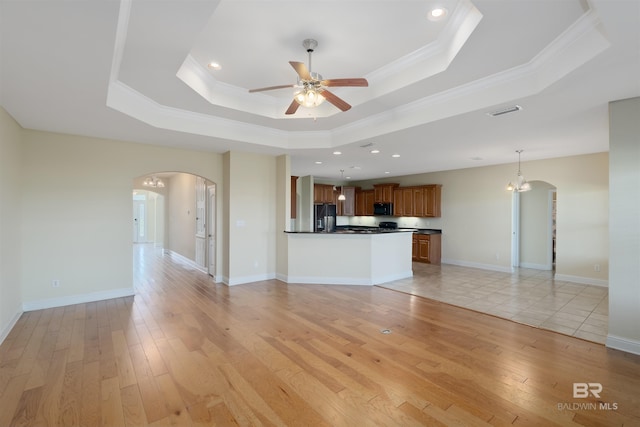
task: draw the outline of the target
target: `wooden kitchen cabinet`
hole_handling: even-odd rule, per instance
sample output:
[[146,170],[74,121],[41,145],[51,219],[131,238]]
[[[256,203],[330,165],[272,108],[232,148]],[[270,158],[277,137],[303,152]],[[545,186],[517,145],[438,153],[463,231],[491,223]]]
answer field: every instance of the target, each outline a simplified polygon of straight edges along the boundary
[[352,216],[356,215],[356,187],[338,187],[337,195],[344,194],[346,200],[342,201],[337,200],[337,215],[342,216]]
[[395,188],[393,196],[393,208],[394,216],[403,216],[405,215],[403,209],[403,193],[402,189]]
[[414,199],[414,188],[402,188],[403,198],[403,207],[402,205],[403,216],[416,216],[415,211],[413,197]]
[[425,212],[424,206],[424,202],[425,198],[424,197],[425,187],[418,187],[411,190],[412,198],[413,216],[418,217],[423,217]]
[[331,204],[335,204],[337,196],[335,193],[333,185],[323,184],[314,184],[314,203],[319,204],[327,203]]
[[373,215],[374,190],[361,190],[356,192],[356,198],[355,215],[360,216]]
[[368,190],[363,192],[364,194],[365,192],[365,198],[364,215],[370,215],[370,216],[374,215],[374,190]]
[[424,199],[423,201],[424,211],[423,216],[428,217],[441,217],[441,185],[427,185],[423,187],[423,195]]
[[400,184],[390,183],[386,183],[382,184],[374,184],[374,203],[393,203],[394,195],[394,189]]
[[412,256],[412,261],[435,264],[440,264],[441,260],[441,234],[416,234],[413,235]]
[[296,218],[296,214],[297,208],[296,210],[297,194],[296,195],[297,187],[297,176],[291,176],[291,209],[291,218],[294,219]]

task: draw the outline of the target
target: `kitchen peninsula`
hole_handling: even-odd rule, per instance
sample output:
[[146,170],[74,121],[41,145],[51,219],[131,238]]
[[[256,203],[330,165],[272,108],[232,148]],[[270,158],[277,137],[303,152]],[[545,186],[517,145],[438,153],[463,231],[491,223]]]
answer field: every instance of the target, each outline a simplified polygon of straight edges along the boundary
[[412,230],[385,231],[365,230],[342,230],[335,232],[287,232],[288,244],[288,283],[352,285],[375,285],[395,280],[412,277]]

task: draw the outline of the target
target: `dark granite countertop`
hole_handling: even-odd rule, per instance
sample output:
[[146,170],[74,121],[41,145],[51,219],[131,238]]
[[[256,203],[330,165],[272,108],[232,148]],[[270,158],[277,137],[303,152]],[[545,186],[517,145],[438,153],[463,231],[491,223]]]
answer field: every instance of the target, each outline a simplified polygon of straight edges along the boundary
[[410,232],[418,234],[441,234],[441,230],[437,229],[404,228],[392,229],[383,229],[375,227],[357,226],[338,226],[335,232],[326,232],[322,231],[318,232],[300,231],[285,231],[285,233],[296,234],[321,234],[325,235],[330,234],[383,234],[403,232]]

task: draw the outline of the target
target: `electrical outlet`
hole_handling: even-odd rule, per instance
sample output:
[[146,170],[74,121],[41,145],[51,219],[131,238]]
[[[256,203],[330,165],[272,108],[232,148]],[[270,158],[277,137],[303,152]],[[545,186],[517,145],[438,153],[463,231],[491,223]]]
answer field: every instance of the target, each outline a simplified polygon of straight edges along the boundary
[[51,283],[52,287],[56,288],[60,286],[60,280],[55,279],[51,281],[53,282]]
[[599,264],[595,264],[594,267],[594,271],[596,272],[600,272],[600,266]]

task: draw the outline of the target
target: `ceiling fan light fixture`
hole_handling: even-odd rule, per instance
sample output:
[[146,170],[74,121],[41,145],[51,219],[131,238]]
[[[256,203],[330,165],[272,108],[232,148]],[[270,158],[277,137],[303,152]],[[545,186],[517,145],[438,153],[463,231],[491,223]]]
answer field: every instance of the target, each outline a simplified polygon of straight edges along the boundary
[[302,106],[306,107],[311,108],[318,106],[323,103],[325,99],[319,92],[312,88],[303,88],[295,93],[294,95],[296,102]]

